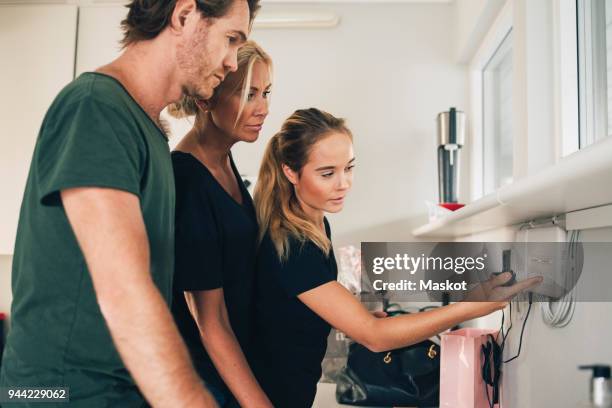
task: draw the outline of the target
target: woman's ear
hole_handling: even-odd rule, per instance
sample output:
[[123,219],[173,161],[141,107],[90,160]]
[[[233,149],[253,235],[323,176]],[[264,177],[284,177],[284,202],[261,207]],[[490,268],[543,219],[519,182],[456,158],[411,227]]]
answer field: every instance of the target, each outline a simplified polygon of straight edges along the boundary
[[282,164],[282,169],[285,176],[289,181],[291,184],[296,185],[298,181],[298,174],[285,164]]

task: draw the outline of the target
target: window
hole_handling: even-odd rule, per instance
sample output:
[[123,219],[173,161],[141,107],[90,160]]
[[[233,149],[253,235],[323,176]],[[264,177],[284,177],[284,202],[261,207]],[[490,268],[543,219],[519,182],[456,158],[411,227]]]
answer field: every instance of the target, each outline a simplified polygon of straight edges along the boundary
[[577,0],[576,6],[578,25],[578,60],[579,82],[579,120],[580,126],[579,145],[581,149],[612,134],[612,81],[612,0]]
[[513,139],[512,75],[513,66],[512,61],[512,34],[510,30],[482,70],[482,79],[483,139],[482,143],[483,165],[483,191],[485,195],[493,192],[500,187],[513,182]]
[[469,72],[470,104],[467,110],[470,136],[468,140],[470,177],[470,200],[477,200],[486,195],[494,193],[497,188],[512,181],[516,165],[514,155],[516,140],[513,140],[514,124],[513,94],[515,85],[513,78],[514,54],[512,34],[513,30],[513,1],[506,1],[487,24],[488,28],[470,61]]

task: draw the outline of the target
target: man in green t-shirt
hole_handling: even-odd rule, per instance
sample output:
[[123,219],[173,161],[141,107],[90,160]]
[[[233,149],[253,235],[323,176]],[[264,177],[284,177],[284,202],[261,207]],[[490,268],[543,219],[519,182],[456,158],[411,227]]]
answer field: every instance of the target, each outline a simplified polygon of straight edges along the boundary
[[215,406],[193,369],[169,311],[174,258],[174,181],[167,140],[158,120],[162,108],[186,95],[206,100],[228,72],[236,70],[237,49],[245,40],[259,0],[132,0],[126,20],[122,21],[124,53],[116,60],[92,73],[85,73],[63,89],[48,110],[38,136],[21,209],[13,263],[12,284],[13,293],[12,320],[0,371],[0,387],[68,387],[71,406],[94,407],[145,406],[145,399],[155,407],[190,407]]

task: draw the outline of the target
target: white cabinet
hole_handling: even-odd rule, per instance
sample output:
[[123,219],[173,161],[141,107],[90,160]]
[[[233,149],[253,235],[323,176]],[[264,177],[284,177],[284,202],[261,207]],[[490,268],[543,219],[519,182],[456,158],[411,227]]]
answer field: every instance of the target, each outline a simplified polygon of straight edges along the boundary
[[77,7],[73,5],[39,5],[30,5],[0,6],[0,86],[1,93],[0,102],[0,184],[2,189],[0,196],[0,254],[12,254],[13,250],[19,212],[32,154],[37,135],[45,113],[56,95],[73,78],[77,19]]

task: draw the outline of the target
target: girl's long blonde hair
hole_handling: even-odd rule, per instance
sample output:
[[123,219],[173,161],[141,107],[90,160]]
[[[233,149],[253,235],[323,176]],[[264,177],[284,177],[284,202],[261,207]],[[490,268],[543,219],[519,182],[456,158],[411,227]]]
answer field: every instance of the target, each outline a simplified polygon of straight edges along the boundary
[[286,165],[295,172],[299,174],[306,163],[310,152],[315,143],[327,136],[332,132],[343,132],[352,139],[352,135],[343,120],[315,108],[296,111],[284,122],[280,131],[268,142],[261,165],[254,194],[255,207],[260,230],[258,240],[260,244],[266,233],[268,233],[281,260],[286,260],[289,253],[289,236],[296,238],[302,243],[310,240],[326,254],[330,253],[331,243],[326,234],[307,218],[300,206],[294,191],[294,187],[283,173],[282,164]]

